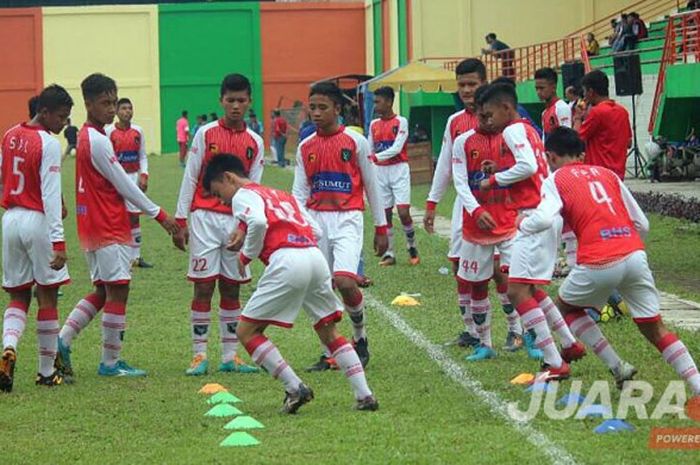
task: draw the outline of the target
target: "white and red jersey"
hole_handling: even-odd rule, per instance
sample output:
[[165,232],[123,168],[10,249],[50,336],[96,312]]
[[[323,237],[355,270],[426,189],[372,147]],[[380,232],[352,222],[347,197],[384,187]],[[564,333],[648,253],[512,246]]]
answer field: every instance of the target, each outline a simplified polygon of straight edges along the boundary
[[559,98],[555,96],[546,107],[542,114],[542,118],[543,140],[545,140],[548,134],[558,127],[562,126],[572,128],[572,112],[571,107]]
[[390,118],[384,119],[383,118],[375,119],[370,123],[370,127],[368,139],[373,155],[373,159],[377,165],[382,166],[408,162],[407,146],[408,132],[408,120],[400,115],[395,115]]
[[78,234],[82,249],[92,251],[114,244],[131,244],[132,240],[130,223],[124,199],[129,201],[149,216],[160,221],[167,215],[143,193],[130,178],[116,158],[111,141],[106,135],[103,128],[87,123],[79,131],[76,159],[76,206]]
[[366,193],[376,226],[386,226],[386,219],[379,195],[374,165],[371,160],[370,148],[366,139],[352,130],[340,126],[337,132],[328,136],[317,133],[304,140],[297,149],[295,175],[292,193],[299,203],[307,209],[319,211],[364,211],[364,194]]
[[471,110],[465,109],[452,114],[447,120],[442,143],[426,204],[426,210],[435,210],[436,205],[443,197],[452,178],[452,169],[451,167],[454,142],[458,136],[478,126],[478,118]]
[[231,215],[231,210],[220,202],[218,198],[209,194],[203,187],[203,177],[209,160],[217,154],[230,154],[239,158],[242,162],[250,179],[257,183],[261,181],[264,165],[264,150],[263,141],[258,134],[246,127],[241,130],[235,130],[226,126],[221,119],[200,127],[195,135],[189,152],[185,171],[180,190],[175,217],[183,224],[190,211],[201,209]]
[[557,170],[542,185],[542,200],[537,209],[525,218],[518,227],[525,233],[535,233],[549,228],[555,217],[561,214],[565,222],[571,226],[578,240],[577,263],[584,265],[602,265],[616,261],[638,250],[644,249],[641,235],[646,235],[649,227],[648,221],[641,209],[627,188],[613,171],[600,167],[578,163],[570,163]]
[[[500,186],[484,191],[480,189],[480,182],[489,176],[484,172],[487,168],[494,172],[510,168],[514,162],[504,154],[501,134],[491,134],[479,132],[477,128],[457,137],[454,145],[452,169],[455,188],[463,206],[463,220],[462,227],[463,237],[472,243],[488,245],[498,243],[515,236],[517,212],[511,207],[511,186]],[[478,227],[476,221],[481,211],[486,211],[491,215],[498,227],[491,230],[483,230]]]
[[247,264],[257,257],[267,265],[270,257],[275,251],[284,248],[302,248],[315,247],[317,243],[316,235],[321,232],[305,210],[299,206],[295,198],[289,193],[256,184],[251,183],[238,190],[233,198],[231,207],[235,218],[246,232],[245,240],[240,255],[242,263]]
[[61,173],[61,151],[59,143],[45,128],[22,123],[8,130],[3,138],[0,153],[2,159],[0,184],[2,184],[2,208],[9,209],[17,207],[42,212],[46,216],[49,228],[49,238],[56,250],[63,250],[65,246],[62,218]]
[[117,124],[105,126],[106,135],[111,139],[116,157],[126,172],[130,174],[135,173],[142,175],[148,176],[148,161],[145,146],[145,139],[142,127],[132,124],[127,128],[122,128]]
[[510,124],[503,131],[502,155],[505,164],[508,168],[491,176],[489,181],[493,187],[498,187],[510,186],[510,193],[512,200],[508,207],[516,210],[536,208],[540,200],[540,191],[542,183],[549,173],[548,165],[545,158],[543,143],[537,131],[527,120],[521,119]]

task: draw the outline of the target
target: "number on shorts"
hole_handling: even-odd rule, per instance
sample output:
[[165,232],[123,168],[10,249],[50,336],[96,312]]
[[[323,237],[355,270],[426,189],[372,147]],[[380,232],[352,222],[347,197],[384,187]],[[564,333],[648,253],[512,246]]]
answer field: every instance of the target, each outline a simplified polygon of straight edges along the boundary
[[612,200],[606,191],[602,183],[598,181],[590,181],[589,186],[590,192],[592,197],[595,202],[601,204],[606,203],[609,209],[612,214],[616,214],[614,209]]
[[475,274],[479,273],[478,272],[478,262],[475,260],[470,262],[470,261],[465,259],[463,262],[462,266],[465,272],[469,272],[470,271]]
[[207,259],[205,258],[194,258],[196,259],[192,259],[193,267],[193,271],[196,272],[202,272],[207,270],[208,269],[207,264]]
[[18,177],[16,187],[9,193],[12,195],[17,195],[21,194],[24,190],[25,186],[25,177],[23,173],[20,168],[20,164],[26,161],[21,157],[15,156],[13,159],[13,174]]

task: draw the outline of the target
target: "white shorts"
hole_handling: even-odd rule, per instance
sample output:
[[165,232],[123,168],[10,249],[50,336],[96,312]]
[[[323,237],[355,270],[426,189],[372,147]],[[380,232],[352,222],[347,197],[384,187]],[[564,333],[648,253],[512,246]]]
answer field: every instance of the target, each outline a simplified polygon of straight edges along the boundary
[[37,211],[17,207],[7,210],[2,216],[3,282],[3,288],[8,291],[17,291],[30,288],[34,283],[44,286],[57,286],[70,282],[67,266],[57,271],[50,268],[49,264],[53,258],[53,246],[49,239],[48,223],[44,214]]
[[131,245],[121,244],[114,244],[92,251],[85,252],[92,283],[96,285],[111,284],[116,285],[129,283],[131,279],[132,249]]
[[395,206],[400,207],[409,207],[411,194],[410,171],[409,164],[404,162],[391,165],[376,165],[376,171],[377,179],[382,205],[386,210]]
[[485,245],[473,243],[463,239],[462,242],[462,247],[457,277],[463,280],[474,283],[483,282],[490,279],[494,273],[494,261],[500,258],[500,267],[509,267],[510,261],[513,239],[509,239],[492,245]]
[[601,308],[615,289],[621,294],[625,301],[635,322],[651,322],[660,320],[660,298],[651,272],[648,265],[646,252],[639,250],[619,261],[604,267],[593,267],[582,265],[575,265],[559,289],[559,295],[562,301],[572,306]]
[[319,248],[325,257],[333,275],[345,276],[359,279],[357,274],[363,243],[363,211],[319,211],[309,210],[310,214],[322,230],[323,234],[318,243]]
[[279,249],[271,255],[269,263],[257,284],[257,287],[242,311],[241,320],[256,323],[265,323],[288,328],[292,326],[302,306],[313,322],[315,328],[341,319],[343,309],[343,305],[333,291],[330,271],[324,256],[317,247],[296,249],[290,248]]
[[190,235],[189,243],[190,253],[190,260],[187,278],[194,282],[205,282],[220,279],[236,284],[246,283],[251,280],[249,267],[246,267],[245,275],[241,276],[238,269],[238,252],[228,251],[226,247],[237,223],[233,216],[205,210],[196,210],[191,214],[189,227]]
[[454,202],[451,220],[450,248],[448,254],[448,258],[452,261],[459,261],[461,254],[463,237],[462,236],[463,214],[463,208],[462,203],[459,197],[456,197]]
[[[142,212],[138,207],[127,200],[125,200],[125,204],[128,212],[130,213],[137,214],[141,214]],[[134,184],[138,186],[139,175],[138,171],[134,173],[127,173],[128,177],[134,182]]]
[[547,230],[534,234],[524,234],[519,231],[513,241],[510,260],[509,277],[509,282],[539,285],[545,285],[551,282],[560,243],[561,218],[559,215],[553,225]]

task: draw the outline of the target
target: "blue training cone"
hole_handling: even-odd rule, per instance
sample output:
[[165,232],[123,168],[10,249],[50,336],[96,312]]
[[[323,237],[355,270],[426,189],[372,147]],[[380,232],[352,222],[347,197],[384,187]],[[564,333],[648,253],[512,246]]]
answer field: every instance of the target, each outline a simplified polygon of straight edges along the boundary
[[634,432],[636,427],[620,419],[608,419],[603,422],[595,428],[593,431],[598,434],[601,434],[617,432],[626,432],[624,431]]
[[580,394],[574,393],[570,393],[563,396],[557,401],[557,405],[566,407],[573,404],[580,405],[582,404],[585,398]]

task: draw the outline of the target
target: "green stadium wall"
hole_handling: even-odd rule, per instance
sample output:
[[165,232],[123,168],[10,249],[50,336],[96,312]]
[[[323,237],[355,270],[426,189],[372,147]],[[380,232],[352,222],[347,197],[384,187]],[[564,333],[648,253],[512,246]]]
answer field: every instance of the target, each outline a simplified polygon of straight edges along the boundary
[[654,130],[654,135],[662,135],[671,140],[678,141],[683,140],[691,128],[695,128],[697,133],[700,129],[700,79],[700,63],[684,64],[669,66],[666,71],[665,85]]

